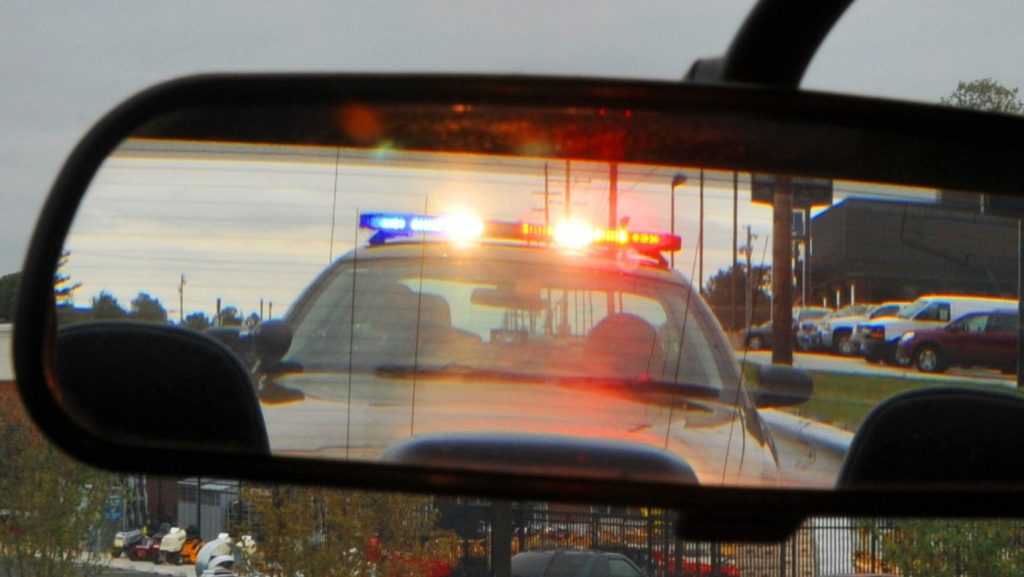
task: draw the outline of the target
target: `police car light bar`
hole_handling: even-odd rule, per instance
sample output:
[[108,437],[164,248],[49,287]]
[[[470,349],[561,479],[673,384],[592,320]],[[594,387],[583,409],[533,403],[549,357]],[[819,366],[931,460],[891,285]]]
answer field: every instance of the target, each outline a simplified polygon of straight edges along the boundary
[[396,213],[367,213],[360,216],[360,228],[377,231],[370,240],[371,245],[381,244],[392,238],[407,237],[423,234],[442,235],[451,240],[470,241],[480,237],[495,239],[551,243],[565,248],[580,249],[591,246],[631,248],[645,254],[680,251],[682,238],[675,235],[653,232],[628,230],[623,228],[607,229],[593,227],[581,219],[568,219],[552,225],[518,222],[494,221],[483,221],[474,216],[465,214],[431,215]]
[[664,252],[675,252],[681,250],[681,237],[669,234],[643,231],[633,231],[621,228],[611,229],[591,227],[582,221],[567,220],[552,226],[540,224],[518,223],[518,239],[534,241],[553,241],[558,245],[570,248],[580,248],[586,246],[617,247],[629,247],[643,253]]
[[409,237],[420,234],[440,234],[453,241],[470,241],[481,236],[484,231],[484,222],[474,215],[456,213],[445,215],[428,215],[393,213],[367,213],[360,215],[359,227],[377,232],[370,240],[371,245],[381,244],[392,238],[399,237]]

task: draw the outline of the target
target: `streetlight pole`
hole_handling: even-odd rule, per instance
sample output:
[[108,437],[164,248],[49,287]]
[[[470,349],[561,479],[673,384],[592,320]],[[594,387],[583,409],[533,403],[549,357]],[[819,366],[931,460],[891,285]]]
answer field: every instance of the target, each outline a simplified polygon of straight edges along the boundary
[[183,295],[184,287],[186,283],[186,279],[183,274],[180,276],[180,280],[178,288],[179,296],[179,324],[183,324],[184,315],[183,300]]
[[[670,231],[672,235],[675,235],[675,226],[676,222],[675,211],[675,189],[679,186],[683,186],[687,181],[686,175],[682,173],[677,173],[672,179],[670,187],[671,196],[670,211]],[[675,264],[674,262],[675,252],[670,253],[670,265],[674,268]]]
[[730,323],[729,330],[736,330],[736,279],[738,252],[738,173],[734,171],[733,180],[733,206],[732,257],[732,267],[729,274],[730,290],[730,311],[729,315]]
[[698,242],[699,246],[698,289],[699,294],[704,295],[703,280],[703,263],[704,247],[703,243],[704,237],[704,170],[700,169],[700,176],[699,199],[699,229]]

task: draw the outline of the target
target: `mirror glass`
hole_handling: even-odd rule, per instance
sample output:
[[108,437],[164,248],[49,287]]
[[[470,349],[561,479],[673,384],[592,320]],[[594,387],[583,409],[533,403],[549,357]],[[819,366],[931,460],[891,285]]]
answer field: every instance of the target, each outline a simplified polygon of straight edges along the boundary
[[[760,174],[728,162],[700,167],[687,160],[702,131],[655,111],[350,104],[285,111],[188,110],[153,120],[121,143],[95,174],[68,235],[56,285],[61,326],[112,320],[171,325],[206,334],[230,347],[252,376],[273,454],[342,460],[435,462],[432,450],[449,448],[443,464],[474,469],[549,472],[566,468],[576,474],[732,486],[834,487],[850,438],[876,403],[901,391],[941,384],[1014,390],[1017,370],[1017,221],[989,208],[991,199],[977,194],[823,178]],[[650,450],[666,467],[593,466],[560,458],[560,447],[576,455]],[[802,369],[814,383],[809,393],[802,375],[773,379],[770,392],[757,396],[759,367],[776,363]],[[971,314],[969,331],[941,330]],[[516,449],[536,448],[536,462]],[[189,403],[182,399],[183,426],[187,426]]]

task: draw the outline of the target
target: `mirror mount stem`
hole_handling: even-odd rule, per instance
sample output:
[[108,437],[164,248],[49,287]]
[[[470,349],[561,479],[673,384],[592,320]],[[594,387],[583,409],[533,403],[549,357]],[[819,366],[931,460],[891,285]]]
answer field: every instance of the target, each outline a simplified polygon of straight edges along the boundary
[[[813,57],[829,32],[853,0],[820,1],[810,0],[760,0],[746,19],[723,57],[700,59],[694,62],[684,80],[696,82],[736,84],[751,84],[796,89]],[[802,22],[801,26],[794,30],[793,22]],[[773,50],[765,50],[765,46],[771,46]]]

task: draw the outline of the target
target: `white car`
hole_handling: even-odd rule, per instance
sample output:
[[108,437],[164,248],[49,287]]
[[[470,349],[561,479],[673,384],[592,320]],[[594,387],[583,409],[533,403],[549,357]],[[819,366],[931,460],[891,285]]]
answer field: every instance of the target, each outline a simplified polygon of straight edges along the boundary
[[858,329],[863,334],[865,359],[869,362],[883,361],[893,363],[897,363],[896,350],[900,337],[907,331],[941,326],[968,313],[977,311],[1017,307],[1017,301],[1012,299],[973,296],[951,295],[926,295],[902,309],[896,317],[884,318],[859,324]]
[[833,353],[845,356],[851,356],[861,354],[863,337],[857,329],[858,325],[867,321],[879,318],[894,316],[905,306],[910,303],[906,301],[888,301],[877,305],[871,306],[866,310],[856,314],[838,314],[825,320],[822,324],[822,339],[831,349]]

